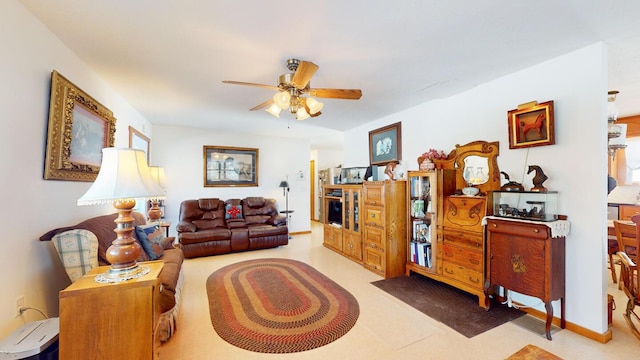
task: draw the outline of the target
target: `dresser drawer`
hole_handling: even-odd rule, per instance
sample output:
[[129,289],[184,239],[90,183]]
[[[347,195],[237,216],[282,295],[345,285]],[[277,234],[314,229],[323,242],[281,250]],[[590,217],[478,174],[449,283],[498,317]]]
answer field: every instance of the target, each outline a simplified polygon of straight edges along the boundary
[[458,245],[467,246],[474,248],[482,248],[484,243],[482,233],[472,233],[463,231],[449,230],[444,231],[444,243],[454,243]]
[[383,207],[371,206],[366,206],[364,209],[365,214],[364,221],[364,226],[373,226],[379,228],[384,228],[385,224],[385,212]]
[[521,222],[503,221],[496,221],[490,218],[487,222],[487,231],[492,232],[513,235],[520,236],[524,236],[528,238],[547,239],[550,235],[550,230],[546,225]]
[[384,252],[378,249],[369,247],[365,247],[363,250],[363,266],[384,277],[385,275],[385,257]]
[[365,248],[371,248],[376,249],[379,251],[384,252],[385,248],[385,235],[383,231],[379,229],[370,227],[365,227],[364,231],[364,235],[363,244]]
[[483,272],[483,252],[466,247],[453,245],[455,244],[445,243],[442,254],[443,261],[453,264],[460,265],[478,272]]
[[479,289],[483,289],[483,278],[482,273],[462,266],[443,261],[443,276],[447,277],[451,279],[456,280],[474,288]]
[[364,194],[365,204],[370,205],[376,205],[380,206],[384,205],[385,193],[385,187],[381,185],[366,184],[368,185],[364,187]]
[[485,215],[486,203],[486,197],[455,196],[446,196],[444,203],[444,224],[445,228],[453,228],[472,231],[482,232],[482,219]]

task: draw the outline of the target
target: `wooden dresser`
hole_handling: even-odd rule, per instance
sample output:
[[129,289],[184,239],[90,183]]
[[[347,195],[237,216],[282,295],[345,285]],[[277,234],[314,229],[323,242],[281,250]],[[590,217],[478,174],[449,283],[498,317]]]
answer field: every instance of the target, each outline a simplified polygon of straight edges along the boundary
[[406,236],[406,181],[402,180],[395,181],[368,181],[363,184],[363,266],[368,269],[386,278],[398,276],[405,274],[405,264],[407,255]]
[[523,294],[539,298],[544,302],[547,315],[546,322],[546,338],[551,340],[550,329],[553,317],[553,309],[551,302],[555,300],[560,300],[560,312],[561,327],[565,328],[564,308],[565,288],[565,236],[552,237],[551,230],[547,223],[489,218],[486,227],[487,250],[486,255],[486,264],[488,277],[486,287],[488,294],[497,286]]
[[486,196],[474,196],[452,195],[444,197],[444,215],[441,240],[442,272],[445,282],[465,291],[477,295],[479,299],[479,305],[486,308],[488,304],[484,289],[484,249],[485,251],[482,219],[486,215],[487,201]]
[[96,268],[59,293],[60,318],[59,357],[66,360],[81,359],[138,360],[158,358],[159,341],[155,334],[160,312],[157,296],[161,290],[159,276],[163,268],[163,261],[139,263],[150,268],[150,272],[143,277],[113,284],[98,283],[94,281],[95,276],[108,270],[108,265]]

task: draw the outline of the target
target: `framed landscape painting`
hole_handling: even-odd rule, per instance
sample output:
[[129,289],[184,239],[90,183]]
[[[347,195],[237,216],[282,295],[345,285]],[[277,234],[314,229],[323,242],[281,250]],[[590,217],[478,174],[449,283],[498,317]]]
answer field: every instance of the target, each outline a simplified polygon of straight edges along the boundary
[[204,166],[204,187],[215,187],[258,186],[258,167],[259,149],[255,148],[225,147],[219,146],[203,146]]
[[106,147],[113,147],[115,139],[115,119],[112,112],[54,70],[51,79],[51,91],[45,160],[44,179],[51,180],[94,181],[99,171],[102,158],[102,149]]

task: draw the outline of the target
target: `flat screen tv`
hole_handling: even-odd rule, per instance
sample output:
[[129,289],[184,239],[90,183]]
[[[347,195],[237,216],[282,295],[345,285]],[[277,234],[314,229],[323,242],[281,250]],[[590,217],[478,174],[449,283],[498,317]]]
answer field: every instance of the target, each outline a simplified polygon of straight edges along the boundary
[[327,219],[329,223],[330,223],[342,225],[342,203],[338,200],[330,200],[329,202],[328,200]]

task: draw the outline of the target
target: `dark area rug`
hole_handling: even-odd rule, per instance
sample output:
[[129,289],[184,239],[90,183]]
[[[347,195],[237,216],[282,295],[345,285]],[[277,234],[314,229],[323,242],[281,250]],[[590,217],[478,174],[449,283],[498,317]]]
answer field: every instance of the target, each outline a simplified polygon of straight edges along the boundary
[[470,338],[505,323],[526,314],[520,310],[492,301],[489,312],[478,305],[478,297],[443,283],[412,273],[411,276],[402,276],[376,281],[371,284],[390,294],[432,318],[441,322],[465,336]]
[[272,258],[246,261],[223,267],[210,275],[206,283],[212,325],[221,338],[238,347],[252,351],[266,353],[289,353],[310,350],[332,342],[347,333],[357,321],[359,314],[359,305],[355,298],[343,288],[307,264],[293,260]]

